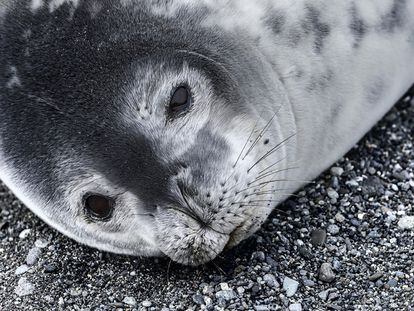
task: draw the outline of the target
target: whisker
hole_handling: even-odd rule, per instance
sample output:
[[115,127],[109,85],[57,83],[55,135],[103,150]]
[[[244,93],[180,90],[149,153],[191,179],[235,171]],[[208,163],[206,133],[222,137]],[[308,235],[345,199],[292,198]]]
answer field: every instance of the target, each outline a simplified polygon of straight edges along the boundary
[[222,275],[227,275],[224,270],[220,267],[213,261],[212,262],[213,264]]
[[170,259],[167,269],[167,285],[168,285],[170,281],[169,277],[170,269],[172,261],[172,259]]
[[287,167],[289,168],[282,169],[271,171],[265,174],[261,175],[258,176],[254,181],[249,184],[251,184],[255,183],[255,182],[268,177],[276,174],[279,173],[295,169],[299,169],[299,167]]
[[258,164],[269,156],[276,151],[292,138],[297,134],[295,133],[283,140],[274,147],[271,149],[257,161],[248,169],[248,172]]
[[286,156],[281,159],[270,165],[269,166],[258,173],[259,175],[264,173],[266,171],[275,166],[279,164],[288,157]]
[[132,213],[134,214],[129,214],[129,216],[144,216],[155,217],[155,215],[150,213]]
[[276,180],[272,180],[260,183],[260,184],[257,185],[259,186],[266,185],[270,183],[279,182],[298,182],[311,183],[314,181],[305,180],[301,180],[297,179],[299,180],[287,179],[274,179]]
[[247,156],[259,141],[270,127],[270,126],[272,122],[276,116],[277,113],[277,111],[267,123],[265,126],[254,141],[250,147],[247,151],[243,158],[244,160]]
[[246,142],[243,147],[235,163],[233,166],[233,168],[236,167],[237,164],[241,157],[243,153],[243,152],[247,146],[247,145],[250,140],[250,139],[252,136],[256,128],[258,121],[257,121],[254,126],[247,140],[246,141]]
[[295,190],[295,188],[283,188],[285,189],[280,188],[278,189],[277,189],[261,192],[254,192],[250,194],[245,196],[245,198],[255,195],[261,195],[272,194],[276,194],[281,193],[278,191],[284,191]]

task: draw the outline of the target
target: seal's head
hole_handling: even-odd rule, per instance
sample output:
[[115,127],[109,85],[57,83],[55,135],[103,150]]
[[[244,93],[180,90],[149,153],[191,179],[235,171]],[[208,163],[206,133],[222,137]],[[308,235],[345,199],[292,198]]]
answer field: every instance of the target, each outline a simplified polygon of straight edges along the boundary
[[102,4],[91,13],[91,1],[84,1],[74,10],[70,1],[59,7],[38,7],[35,12],[21,2],[6,15],[2,31],[1,60],[1,156],[6,167],[2,177],[26,204],[48,223],[80,242],[109,251],[137,255],[165,255],[182,264],[198,265],[213,259],[227,246],[233,246],[254,232],[266,218],[274,204],[274,188],[282,173],[279,150],[282,145],[274,136],[273,117],[261,119],[258,112],[265,112],[263,103],[273,99],[266,91],[266,77],[263,67],[231,39],[199,27],[202,16],[193,21],[163,17],[155,17],[147,10],[131,4]]

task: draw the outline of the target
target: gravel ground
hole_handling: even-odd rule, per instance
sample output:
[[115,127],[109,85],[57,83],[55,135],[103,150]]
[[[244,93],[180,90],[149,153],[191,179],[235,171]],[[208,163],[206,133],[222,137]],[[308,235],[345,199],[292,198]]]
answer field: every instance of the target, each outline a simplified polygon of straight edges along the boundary
[[414,102],[407,98],[402,101],[353,149],[328,171],[277,209],[259,232],[239,246],[208,265],[197,268],[182,267],[165,259],[142,259],[108,254],[77,244],[47,226],[29,211],[5,188],[0,185],[0,310],[125,310],[146,308],[150,310],[221,310],[225,309],[248,310],[414,310],[414,215],[414,170]]

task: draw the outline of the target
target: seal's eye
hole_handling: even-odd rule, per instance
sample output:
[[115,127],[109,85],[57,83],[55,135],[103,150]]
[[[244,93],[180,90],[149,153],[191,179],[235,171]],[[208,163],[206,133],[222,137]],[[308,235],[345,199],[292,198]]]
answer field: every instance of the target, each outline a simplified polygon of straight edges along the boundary
[[168,110],[170,117],[175,117],[181,114],[186,112],[190,107],[191,103],[191,96],[189,91],[187,87],[183,86],[179,86],[181,87],[176,88],[174,92],[171,97]]
[[85,197],[84,202],[84,206],[87,213],[94,219],[103,221],[109,219],[112,215],[114,203],[112,199],[104,196],[92,194]]

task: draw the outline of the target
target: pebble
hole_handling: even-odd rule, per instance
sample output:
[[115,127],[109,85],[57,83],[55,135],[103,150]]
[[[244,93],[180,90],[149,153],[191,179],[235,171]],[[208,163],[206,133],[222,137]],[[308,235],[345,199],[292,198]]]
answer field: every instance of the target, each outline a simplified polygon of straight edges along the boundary
[[23,274],[29,270],[29,267],[26,265],[22,265],[18,267],[15,271],[15,275],[19,275]]
[[263,276],[263,279],[269,287],[278,288],[280,287],[280,285],[277,281],[274,275],[270,274],[267,274]]
[[303,279],[303,285],[310,287],[311,287],[315,286],[315,282],[314,281],[309,279],[305,279],[304,281]]
[[398,282],[396,279],[390,279],[387,283],[387,284],[389,287],[393,287],[397,286]]
[[302,305],[299,303],[293,303],[295,304],[291,304],[289,307],[289,311],[302,311]]
[[152,302],[148,300],[144,300],[142,303],[142,306],[145,307],[151,307],[152,306]]
[[320,278],[318,279],[324,282],[332,282],[335,278],[336,276],[332,269],[332,268],[331,264],[327,263],[323,263],[321,266],[318,277]]
[[18,282],[18,284],[15,289],[15,292],[19,297],[33,294],[34,290],[34,287],[32,283],[28,281],[26,277],[21,277]]
[[53,263],[47,263],[45,264],[44,265],[44,271],[47,273],[53,273],[57,271],[58,269],[57,265]]
[[221,290],[230,290],[230,288],[228,284],[229,283],[220,283],[220,286]]
[[46,248],[48,246],[49,242],[45,240],[39,239],[38,238],[35,242],[35,246],[39,248]]
[[196,304],[201,305],[205,305],[205,301],[203,296],[199,294],[196,294],[192,296],[192,299]]
[[287,297],[291,297],[295,295],[299,287],[299,283],[295,280],[291,278],[287,277],[285,277],[283,283],[283,289],[285,290],[286,294]]
[[37,261],[41,253],[41,249],[37,247],[34,247],[29,250],[29,251],[26,258],[26,264],[30,266],[35,264]]
[[28,237],[31,231],[31,229],[25,229],[21,231],[19,235],[20,240],[21,239],[24,239]]
[[359,183],[355,180],[350,180],[346,182],[346,186],[347,185],[351,187],[358,187],[359,185]]
[[344,173],[344,169],[340,167],[332,167],[330,170],[331,174],[334,176],[340,176]]
[[405,230],[405,229],[409,230],[413,230],[414,228],[414,216],[404,216],[399,220],[398,225],[399,228]]
[[374,282],[380,279],[385,274],[381,271],[377,271],[379,272],[375,272],[374,274],[370,275],[368,279],[373,282]]
[[137,302],[135,298],[134,297],[130,297],[128,296],[124,298],[122,302],[125,304],[132,306],[136,306],[137,304]]
[[328,197],[334,200],[336,200],[340,197],[339,196],[338,192],[331,188],[330,187],[327,191],[327,193]]
[[219,291],[215,294],[216,298],[220,298],[226,300],[224,301],[229,301],[234,299],[238,297],[236,293],[232,290],[223,290]]
[[255,260],[262,262],[265,261],[266,257],[264,253],[265,252],[260,251],[258,252],[254,252],[252,255],[252,259]]
[[335,225],[336,224],[332,224],[328,226],[327,230],[330,234],[335,235],[339,233],[340,231],[340,230],[339,226]]
[[328,289],[318,293],[318,296],[321,300],[326,301],[328,298],[329,293],[331,290],[332,289]]
[[325,244],[327,235],[325,230],[321,229],[317,229],[311,232],[311,241],[312,245],[317,246],[321,246]]
[[340,223],[343,223],[346,219],[341,213],[337,213],[335,216],[335,220]]

